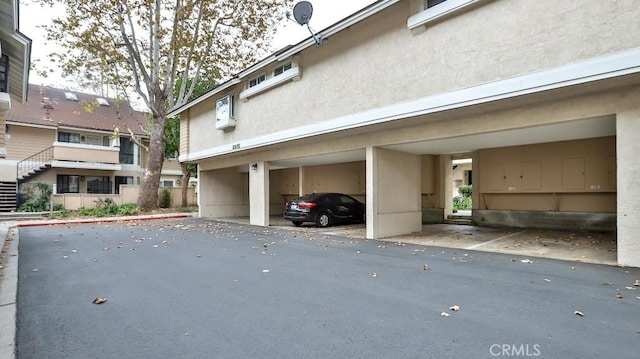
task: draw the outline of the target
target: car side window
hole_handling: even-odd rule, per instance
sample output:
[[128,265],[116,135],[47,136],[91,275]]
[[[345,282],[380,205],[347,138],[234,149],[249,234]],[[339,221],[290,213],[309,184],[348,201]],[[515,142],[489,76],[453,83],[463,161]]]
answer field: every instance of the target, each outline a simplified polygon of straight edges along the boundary
[[346,204],[353,204],[354,202],[354,200],[350,197],[346,196],[342,195],[344,196],[340,196],[340,199],[341,203]]
[[322,203],[325,204],[331,204],[332,200],[331,196],[330,195],[326,195],[321,198]]

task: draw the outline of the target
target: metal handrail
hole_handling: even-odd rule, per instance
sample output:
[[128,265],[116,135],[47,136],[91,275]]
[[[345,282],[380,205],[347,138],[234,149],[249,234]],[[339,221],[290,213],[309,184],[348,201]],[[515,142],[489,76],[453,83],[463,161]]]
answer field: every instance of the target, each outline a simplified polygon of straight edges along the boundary
[[17,168],[17,177],[18,181],[25,176],[34,169],[38,169],[51,162],[53,158],[53,146],[52,146],[25,159],[20,161],[16,164]]

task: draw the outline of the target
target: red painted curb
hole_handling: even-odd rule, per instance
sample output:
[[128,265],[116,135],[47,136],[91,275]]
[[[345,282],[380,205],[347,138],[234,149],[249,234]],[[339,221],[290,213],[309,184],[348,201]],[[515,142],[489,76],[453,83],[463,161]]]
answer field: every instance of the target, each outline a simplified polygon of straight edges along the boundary
[[137,216],[115,217],[92,218],[65,220],[48,220],[24,222],[17,222],[15,226],[19,227],[48,226],[56,225],[77,224],[97,223],[112,222],[118,222],[140,220],[172,219],[189,217],[189,214],[169,214],[167,215],[157,215]]

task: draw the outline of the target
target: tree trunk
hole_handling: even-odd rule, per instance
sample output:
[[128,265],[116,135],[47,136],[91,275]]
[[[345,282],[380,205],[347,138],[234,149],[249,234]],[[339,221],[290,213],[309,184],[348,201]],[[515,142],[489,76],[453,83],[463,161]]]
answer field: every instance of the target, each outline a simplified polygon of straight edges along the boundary
[[154,116],[152,123],[152,129],[146,166],[137,202],[138,207],[144,209],[149,210],[158,208],[158,192],[160,177],[164,160],[164,125],[166,120],[164,117],[158,118]]
[[182,175],[182,191],[181,193],[182,197],[182,201],[181,206],[183,207],[187,207],[188,205],[188,194],[189,182],[191,175],[191,173],[188,168],[188,164],[186,163],[181,163]]

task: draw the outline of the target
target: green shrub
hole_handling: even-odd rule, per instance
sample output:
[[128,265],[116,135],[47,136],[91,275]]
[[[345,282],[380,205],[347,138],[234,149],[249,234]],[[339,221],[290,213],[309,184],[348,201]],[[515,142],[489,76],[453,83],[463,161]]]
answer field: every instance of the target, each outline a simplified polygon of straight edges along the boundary
[[137,205],[134,203],[125,203],[118,208],[117,214],[120,215],[134,215],[138,213],[139,211]]
[[38,212],[49,211],[50,201],[50,197],[52,193],[52,187],[48,184],[41,182],[32,182],[21,185],[20,192],[24,199],[24,202],[17,211],[28,212]]
[[171,207],[171,192],[169,188],[162,188],[160,195],[159,203],[159,207],[162,208],[167,208]]
[[458,192],[462,197],[469,198],[472,196],[472,185],[462,185],[458,187]]

